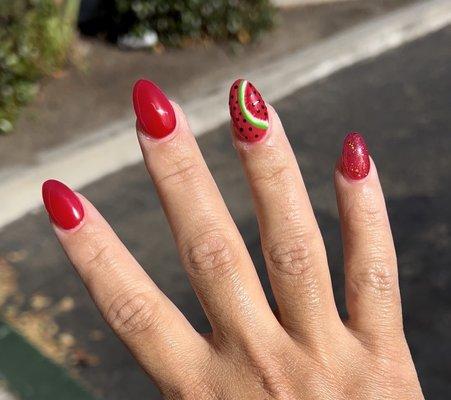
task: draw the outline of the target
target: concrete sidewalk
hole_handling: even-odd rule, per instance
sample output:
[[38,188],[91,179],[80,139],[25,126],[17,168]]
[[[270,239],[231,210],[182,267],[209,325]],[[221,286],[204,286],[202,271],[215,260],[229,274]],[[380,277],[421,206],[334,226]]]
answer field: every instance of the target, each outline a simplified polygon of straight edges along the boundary
[[7,389],[0,386],[0,400],[19,400],[9,392],[8,393]]
[[12,396],[13,395],[8,392],[5,391],[5,389],[1,389],[0,387],[0,400],[19,400]]

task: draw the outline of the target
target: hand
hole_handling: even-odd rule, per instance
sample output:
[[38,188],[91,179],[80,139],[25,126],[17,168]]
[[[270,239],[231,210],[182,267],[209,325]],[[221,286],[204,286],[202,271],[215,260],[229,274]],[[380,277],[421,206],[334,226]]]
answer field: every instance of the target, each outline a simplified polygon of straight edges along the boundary
[[363,139],[358,133],[346,136],[342,155],[335,169],[335,182],[343,236],[348,320],[341,321],[335,305],[324,245],[298,166],[278,116],[271,107],[267,107],[257,90],[248,81],[237,81],[232,86],[229,100],[234,142],[251,188],[260,230],[262,247],[273,292],[278,306],[277,317],[268,305],[250,256],[211,176],[180,107],[172,102],[151,82],[141,80],[134,87],[134,104],[137,115],[138,136],[148,171],[156,187],[169,222],[186,272],[212,326],[211,334],[202,335],[195,331],[182,314],[156,286],[120,241],[92,204],[57,181],[47,181],[43,187],[43,197],[57,236],[105,319],[127,346],[167,399],[317,399],[326,400],[349,399],[424,399],[403,331],[396,257],[384,200],[374,163],[369,156]]

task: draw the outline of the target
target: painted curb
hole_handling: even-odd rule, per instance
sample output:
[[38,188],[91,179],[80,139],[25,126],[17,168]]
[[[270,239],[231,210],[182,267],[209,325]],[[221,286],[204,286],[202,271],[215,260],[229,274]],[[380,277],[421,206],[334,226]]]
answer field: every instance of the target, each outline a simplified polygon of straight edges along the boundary
[[[250,71],[241,71],[239,75],[243,76],[255,83],[260,90],[270,102],[277,101],[301,88],[354,64],[381,54],[413,40],[439,30],[451,23],[451,0],[430,0],[414,4],[364,23],[338,34],[311,47],[286,56],[261,68]],[[13,173],[5,174],[0,182],[0,197],[2,201],[2,211],[0,215],[0,229],[41,205],[41,183],[50,178],[59,179],[76,189],[142,160],[134,129],[134,118],[131,114],[129,119],[120,121],[81,140],[39,155],[40,162],[33,166]],[[197,99],[181,104],[188,117],[193,131],[197,135],[203,134],[219,126],[228,120],[227,102],[228,86],[235,78],[231,76],[229,80],[210,86],[206,94],[198,93]]]
[[[46,358],[33,347],[21,336],[15,331],[0,319],[0,374],[6,381],[10,389],[19,396],[20,400],[49,400],[53,399],[76,400],[95,400],[95,398],[89,393],[62,368]],[[8,397],[0,397],[0,399],[13,400],[14,396],[0,391],[0,396],[10,396]]]

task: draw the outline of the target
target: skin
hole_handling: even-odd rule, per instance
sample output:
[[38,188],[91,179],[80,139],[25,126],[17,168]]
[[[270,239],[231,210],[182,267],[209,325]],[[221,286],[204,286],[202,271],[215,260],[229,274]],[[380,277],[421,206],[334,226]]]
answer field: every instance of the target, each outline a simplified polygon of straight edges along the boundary
[[157,190],[175,239],[182,262],[192,285],[212,326],[212,332],[203,336],[196,332],[183,315],[158,288],[120,241],[107,223],[89,201],[79,195],[85,211],[85,219],[74,229],[66,231],[54,226],[58,238],[105,319],[158,386],[166,399],[271,399],[290,400],[387,399],[420,400],[423,396],[403,330],[396,257],[383,195],[374,162],[367,177],[358,181],[348,180],[336,167],[335,182],[343,238],[348,320],[341,321],[335,305],[324,244],[295,158],[277,114],[270,106],[270,127],[263,141],[250,144],[233,140],[251,188],[260,230],[262,247],[272,288],[278,307],[277,317],[270,309],[248,252],[207,167],[180,107],[173,102],[177,120],[175,131],[163,140],[156,141],[137,131],[147,169]]

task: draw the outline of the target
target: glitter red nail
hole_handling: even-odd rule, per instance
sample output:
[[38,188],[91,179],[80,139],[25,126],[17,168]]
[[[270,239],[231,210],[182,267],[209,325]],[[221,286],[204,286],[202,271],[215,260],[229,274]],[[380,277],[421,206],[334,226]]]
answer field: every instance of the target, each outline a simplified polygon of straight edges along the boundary
[[261,140],[265,135],[269,126],[268,111],[264,100],[258,90],[248,81],[243,79],[239,79],[231,85],[229,100],[229,109],[236,137],[240,140],[248,142],[255,142]]
[[167,97],[159,87],[149,80],[140,79],[135,84],[133,90],[133,103],[135,112],[138,120],[138,124],[144,133],[156,139],[162,138],[172,133],[175,128],[176,122],[175,112],[170,102]]
[[359,133],[354,132],[347,135],[344,140],[341,161],[341,167],[343,174],[344,174],[351,179],[358,180],[365,178],[368,174],[370,169],[370,160],[368,150],[365,142],[363,138]]
[[42,186],[42,195],[45,207],[50,217],[55,224],[66,230],[74,228],[81,222],[84,216],[84,209],[77,195],[68,187],[59,181],[53,180],[47,180]]

